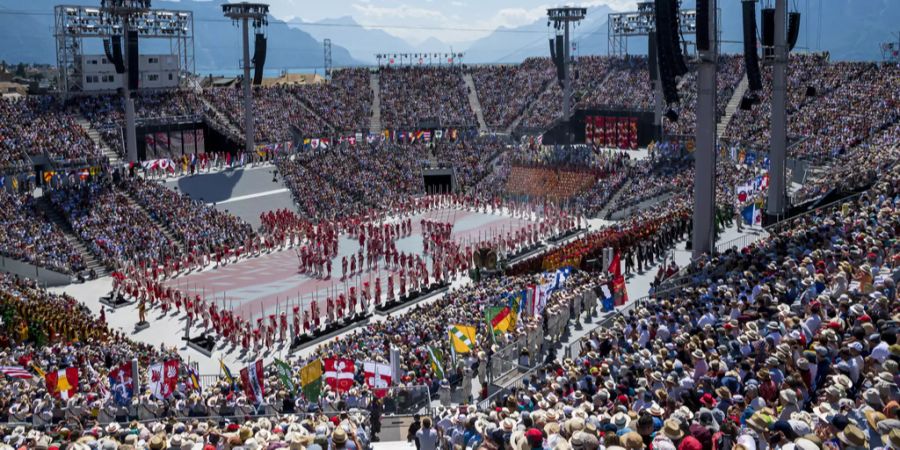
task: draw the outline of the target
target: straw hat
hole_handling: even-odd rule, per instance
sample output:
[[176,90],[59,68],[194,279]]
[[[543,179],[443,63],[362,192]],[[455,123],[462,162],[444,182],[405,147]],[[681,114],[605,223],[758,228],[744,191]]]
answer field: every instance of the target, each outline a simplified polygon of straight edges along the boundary
[[679,440],[684,437],[684,432],[681,428],[679,421],[674,419],[669,419],[664,422],[664,425],[662,430],[662,434],[668,438],[674,441]]
[[842,432],[838,433],[838,439],[846,445],[856,447],[868,447],[868,439],[863,431],[855,425],[851,423],[852,424],[847,425]]

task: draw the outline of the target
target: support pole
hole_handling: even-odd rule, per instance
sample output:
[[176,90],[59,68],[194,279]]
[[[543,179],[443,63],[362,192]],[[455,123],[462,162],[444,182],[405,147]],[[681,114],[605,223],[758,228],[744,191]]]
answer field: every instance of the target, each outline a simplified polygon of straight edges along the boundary
[[252,115],[252,96],[250,84],[250,62],[249,39],[249,32],[248,17],[242,17],[243,59],[243,77],[244,113],[245,147],[245,151],[248,156],[252,154],[254,147],[254,141],[255,137],[254,126]]
[[125,133],[126,143],[126,157],[128,163],[133,163],[138,161],[134,102],[129,84],[129,74],[130,70],[139,70],[139,68],[130,68],[128,65],[130,50],[127,42],[127,38],[129,31],[129,26],[128,21],[123,21],[123,37],[125,41],[123,46],[123,62],[125,69],[123,76],[123,96],[125,111],[126,129]]
[[785,163],[786,155],[786,78],[787,60],[786,29],[785,24],[786,20],[787,0],[776,0],[776,7],[774,21],[774,51],[773,74],[773,88],[771,122],[771,137],[769,157],[770,161],[769,178],[769,186],[767,208],[767,215],[777,217],[785,213],[786,199]]
[[696,258],[704,254],[710,254],[714,248],[715,179],[716,161],[716,93],[717,43],[716,0],[708,0],[709,16],[709,49],[700,52],[700,63],[698,77],[698,88],[696,134],[694,198],[692,247],[692,256]]

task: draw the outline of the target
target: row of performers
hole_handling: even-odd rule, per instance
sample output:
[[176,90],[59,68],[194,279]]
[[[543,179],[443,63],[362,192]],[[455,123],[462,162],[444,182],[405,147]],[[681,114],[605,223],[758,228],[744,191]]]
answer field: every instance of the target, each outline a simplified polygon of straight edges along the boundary
[[[406,296],[409,291],[416,291],[429,287],[431,281],[441,282],[444,274],[432,280],[423,265],[417,270],[411,271],[408,276],[406,270],[401,269],[398,274],[389,273],[386,279],[386,291],[382,291],[381,279],[377,278],[371,283],[365,280],[359,288],[351,286],[348,292],[326,297],[324,315],[320,310],[319,301],[299,305],[293,304],[282,305],[280,314],[270,314],[267,321],[258,316],[255,323],[234,313],[215,300],[209,301],[198,295],[192,296],[170,286],[165,288],[160,282],[148,278],[137,280],[119,276],[113,278],[113,296],[122,295],[138,302],[139,322],[146,322],[147,308],[157,308],[165,314],[174,311],[179,314],[183,311],[190,322],[208,332],[214,332],[234,346],[248,349],[274,345],[276,341],[284,341],[286,336],[313,335],[331,326],[353,321],[356,316],[368,314],[371,308]],[[444,272],[451,278],[458,275],[460,271]],[[292,309],[291,325],[287,313],[288,307]],[[398,282],[398,291],[394,287],[395,277]]]

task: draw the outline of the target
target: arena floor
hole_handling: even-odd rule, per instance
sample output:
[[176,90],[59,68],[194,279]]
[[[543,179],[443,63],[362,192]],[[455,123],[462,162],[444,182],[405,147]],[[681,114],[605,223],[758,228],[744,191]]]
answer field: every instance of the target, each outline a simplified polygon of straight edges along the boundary
[[[359,248],[358,240],[343,236],[339,240],[338,256],[333,259],[333,270],[331,279],[319,279],[298,272],[298,259],[294,249],[283,250],[248,259],[214,269],[187,275],[168,282],[168,286],[177,287],[193,296],[200,295],[208,300],[215,299],[219,305],[237,312],[242,316],[249,319],[265,314],[271,314],[286,307],[301,304],[305,310],[311,302],[317,300],[323,312],[326,298],[334,293],[346,292],[350,286],[360,286],[368,280],[373,290],[375,278],[381,278],[382,288],[387,289],[386,278],[390,271],[380,264],[379,270],[364,271],[341,282],[341,257],[355,254]],[[397,249],[408,254],[423,255],[423,238],[420,222],[423,218],[453,223],[452,238],[462,245],[492,233],[517,230],[533,222],[506,216],[451,209],[443,209],[417,215],[412,217],[413,230],[411,235],[397,241]]]
[[218,210],[227,211],[245,220],[256,229],[260,226],[260,215],[264,212],[282,208],[295,209],[290,192],[281,182],[281,176],[273,182],[275,167],[270,165],[227,170],[182,177],[167,181],[166,186],[181,192],[193,198],[215,206]]

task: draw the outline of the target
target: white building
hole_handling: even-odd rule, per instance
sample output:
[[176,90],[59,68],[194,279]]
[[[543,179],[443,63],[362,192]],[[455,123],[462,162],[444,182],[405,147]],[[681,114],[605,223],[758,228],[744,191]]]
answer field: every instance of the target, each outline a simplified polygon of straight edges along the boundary
[[[176,55],[139,55],[139,89],[177,88],[179,84],[179,65]],[[113,91],[123,86],[123,78],[128,74],[117,74],[113,63],[104,55],[81,55],[82,78],[82,84],[84,91]]]

